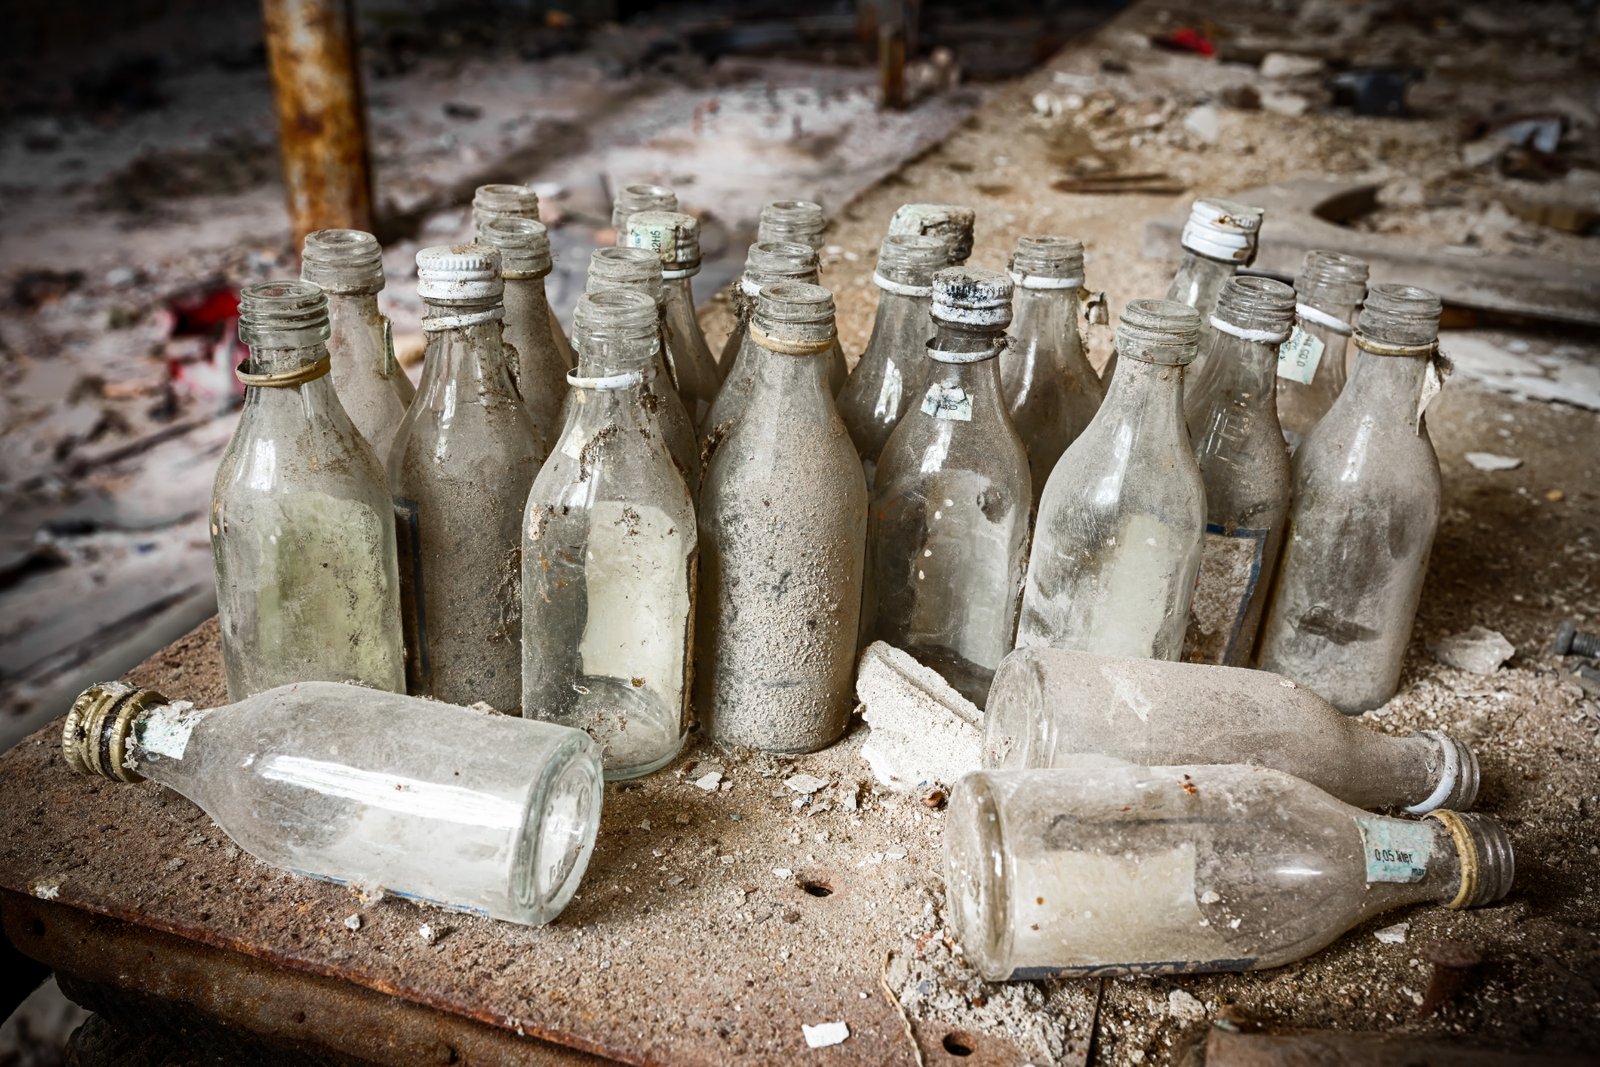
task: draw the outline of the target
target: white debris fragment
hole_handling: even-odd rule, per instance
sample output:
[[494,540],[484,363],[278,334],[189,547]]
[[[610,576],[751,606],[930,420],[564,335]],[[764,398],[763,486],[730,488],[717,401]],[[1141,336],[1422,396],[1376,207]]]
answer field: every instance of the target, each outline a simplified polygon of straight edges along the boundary
[[809,774],[799,774],[786,779],[784,783],[788,788],[799,794],[808,795],[815,793],[829,785],[829,781]]
[[1215,144],[1221,137],[1221,114],[1215,106],[1207,104],[1191,109],[1182,121],[1184,129],[1205,144]]
[[1300,77],[1317,73],[1323,70],[1325,64],[1321,58],[1272,51],[1264,56],[1260,65],[1260,72],[1263,77],[1274,79]]
[[1519,458],[1484,452],[1469,452],[1465,454],[1466,461],[1476,469],[1484,471],[1498,471],[1513,470],[1522,466],[1523,460]]
[[1409,922],[1400,922],[1378,930],[1374,932],[1374,937],[1383,944],[1406,944]]
[[1477,674],[1492,674],[1516,652],[1515,647],[1499,632],[1480,626],[1474,626],[1465,632],[1436,638],[1429,642],[1429,646],[1440,663]]
[[35,897],[42,900],[52,900],[58,898],[61,887],[60,883],[37,883],[32,888],[32,892]]
[[829,1047],[841,1044],[850,1036],[847,1023],[842,1021],[814,1025],[802,1024],[802,1030],[808,1047],[813,1049]]
[[772,871],[773,876],[781,880],[786,880],[792,878],[794,874],[793,869],[783,868],[773,868]]
[[874,642],[865,650],[859,662],[855,694],[864,706],[863,717],[872,729],[860,752],[879,782],[898,792],[910,792],[934,783],[949,784],[981,766],[982,712],[948,685],[942,677],[901,650],[882,642]]
[[886,859],[893,861],[901,860],[906,858],[908,854],[907,850],[902,847],[894,847],[885,851],[883,854]]
[[716,792],[723,778],[721,771],[712,771],[693,781],[694,785],[707,792]]
[[1204,1020],[1208,1014],[1204,1003],[1192,995],[1181,989],[1173,989],[1168,996],[1168,1015],[1182,1022],[1198,1022]]
[[343,926],[352,931],[358,931],[362,926],[363,920],[359,913],[348,916],[343,922]]

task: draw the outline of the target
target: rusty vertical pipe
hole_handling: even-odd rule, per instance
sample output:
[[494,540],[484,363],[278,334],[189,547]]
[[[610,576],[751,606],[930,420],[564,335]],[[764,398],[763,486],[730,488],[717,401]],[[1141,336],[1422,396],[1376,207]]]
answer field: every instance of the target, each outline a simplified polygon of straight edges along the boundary
[[298,250],[307,232],[330,227],[372,230],[371,189],[365,118],[351,0],[263,0],[265,35],[279,123],[282,161],[293,246]]

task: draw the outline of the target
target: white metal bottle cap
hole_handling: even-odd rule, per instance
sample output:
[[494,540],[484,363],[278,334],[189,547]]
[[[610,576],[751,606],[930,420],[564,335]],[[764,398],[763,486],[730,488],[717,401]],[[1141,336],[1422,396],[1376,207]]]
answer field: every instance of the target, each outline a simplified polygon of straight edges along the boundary
[[1009,276],[998,272],[968,267],[954,267],[938,271],[933,277],[932,316],[937,320],[975,326],[1008,326],[1012,318],[1011,305],[1013,286]]
[[1190,216],[1183,229],[1181,243],[1187,250],[1218,260],[1248,263],[1254,258],[1257,239],[1263,216],[1261,209],[1230,200],[1215,198],[1201,198],[1193,203]]
[[418,274],[417,294],[423,300],[436,303],[479,303],[502,297],[501,256],[494,248],[477,244],[450,245],[422,248],[416,255]]

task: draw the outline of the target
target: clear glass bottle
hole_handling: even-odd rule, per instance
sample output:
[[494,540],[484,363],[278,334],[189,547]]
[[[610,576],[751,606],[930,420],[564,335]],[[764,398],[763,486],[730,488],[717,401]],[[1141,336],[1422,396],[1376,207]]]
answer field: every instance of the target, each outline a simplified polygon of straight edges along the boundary
[[628,218],[634,213],[642,211],[661,211],[676,212],[679,208],[679,202],[674,190],[666,186],[644,183],[623,186],[614,197],[611,223],[620,244],[625,234]]
[[1008,267],[1017,292],[1010,345],[999,355],[1000,376],[1008,412],[1027,450],[1036,505],[1052,470],[1063,452],[1085,429],[1103,401],[1105,389],[1086,358],[1079,326],[1080,293],[1084,285],[1084,247],[1075,238],[1055,236],[1021,237]]
[[935,670],[961,694],[982,708],[995,667],[1012,646],[1026,553],[1032,498],[1026,452],[1005,410],[996,362],[1011,316],[1012,285],[1004,274],[970,268],[946,268],[934,275],[931,313],[938,332],[926,349],[930,364],[922,401],[902,419],[885,445],[869,503],[867,609],[871,639],[886,641]]
[[947,250],[941,238],[916,235],[890,235],[883,240],[873,281],[881,292],[870,338],[836,403],[863,463],[870,489],[879,455],[896,425],[925,391],[927,364],[925,350],[934,333],[930,313],[933,274],[947,263]]
[[1417,815],[1442,807],[1465,811],[1475,802],[1480,781],[1477,758],[1465,741],[1431,730],[1399,737],[1383,734],[1342,713],[1311,691],[1269,671],[1098,655],[1058,649],[1030,648],[1009,654],[995,674],[984,717],[984,767],[1010,769],[1072,766],[1078,757],[1097,753],[1145,766],[1248,763],[1295,775],[1349,804],[1366,809],[1402,808]]
[[151,780],[172,789],[204,810],[233,841],[264,863],[298,874],[532,926],[553,920],[571,899],[589,862],[599,821],[603,790],[598,749],[582,731],[345,684],[309,682],[277,687],[220,708],[204,710],[119,681],[92,686],[77,699],[63,724],[63,752],[70,770],[123,782]]
[[1354,341],[1359,353],[1349,384],[1295,454],[1294,493],[1281,562],[1261,638],[1259,665],[1311,688],[1346,713],[1355,714],[1381,706],[1394,695],[1413,626],[1440,513],[1441,489],[1439,465],[1421,412],[1438,388],[1437,337],[1442,305],[1438,295],[1416,287],[1388,284],[1370,287]]
[[1347,344],[1354,331],[1355,313],[1365,294],[1369,270],[1367,263],[1355,257],[1335,252],[1314,250],[1307,253],[1301,272],[1296,278],[1297,318],[1290,340],[1280,349],[1277,389],[1277,408],[1287,441],[1294,450],[1332,405],[1345,385]]
[[645,249],[659,255],[662,267],[666,351],[673,383],[696,426],[703,420],[722,383],[698,320],[690,279],[700,271],[699,221],[691,216],[675,212],[645,211],[631,214],[620,244]]
[[1204,489],[1183,422],[1183,367],[1193,359],[1199,332],[1199,315],[1190,307],[1170,301],[1139,300],[1126,305],[1115,339],[1123,360],[1096,416],[1060,459],[1050,477],[1039,506],[1018,631],[1018,647],[1046,645],[1107,654],[1176,659],[1180,656],[1200,556],[1205,519]]
[[927,203],[915,203],[901,205],[891,218],[887,233],[892,234],[915,234],[936,236],[946,241],[948,252],[948,266],[963,266],[971,254],[974,245],[975,211],[967,207],[949,204]]
[[388,462],[400,553],[409,692],[456,704],[486,702],[496,710],[514,714],[520,710],[521,644],[520,550],[522,509],[532,482],[546,456],[528,411],[512,381],[501,322],[503,315],[499,253],[485,245],[427,247],[417,253],[418,295],[426,305],[422,325],[428,340],[419,392],[397,434]]
[[647,419],[642,401],[645,377],[654,374],[659,337],[656,307],[645,293],[620,289],[581,297],[573,319],[580,367],[572,377],[573,410],[562,437],[532,485],[523,519],[523,713],[586,730],[601,747],[607,779],[631,778],[659,769],[679,753],[688,721],[691,623],[696,588],[697,536],[694,503],[654,420]]
[[247,285],[240,294],[239,336],[252,349],[249,363],[238,373],[247,386],[243,411],[216,470],[210,524],[224,665],[231,699],[237,700],[284,683],[312,680],[353,682],[403,692],[405,684],[395,533],[384,468],[339,403],[330,375],[328,303],[323,291],[307,281],[282,281]]
[[835,341],[832,294],[817,285],[785,282],[765,285],[750,330],[751,341],[765,350],[746,409],[710,459],[700,500],[701,587],[698,607],[696,704],[714,741],[778,753],[812,752],[836,741],[847,726],[851,709],[864,565],[867,494],[861,464],[827,389],[824,356]]
[[[821,206],[814,202],[794,200],[778,200],[765,205],[759,215],[757,243],[794,243],[804,245],[818,258],[825,244],[824,235],[828,222]],[[836,398],[847,380],[849,368],[841,347],[836,342],[826,359],[830,390]],[[742,344],[735,345],[735,336],[731,336],[723,349],[724,365],[730,371]],[[814,276],[804,280],[817,284],[818,278]]]
[[[597,249],[592,254],[586,280],[586,295],[619,288],[641,291],[656,303],[663,342],[653,356],[656,372],[645,380],[646,411],[659,422],[660,432],[692,494],[699,485],[702,471],[701,448],[684,401],[672,386],[668,375],[665,351],[671,344],[665,330],[661,260],[647,249],[615,247]],[[563,427],[574,406],[569,399]]]
[[737,284],[735,303],[735,325],[723,354],[727,369],[721,389],[701,425],[702,436],[709,438],[707,455],[729,430],[747,403],[761,360],[765,358],[765,350],[750,341],[748,326],[763,287],[778,281],[795,281],[815,284],[817,280],[816,254],[804,245],[780,242],[759,242],[750,246],[743,275]]
[[946,817],[945,860],[948,910],[966,957],[989,980],[1035,979],[1051,974],[1098,976],[1131,973],[1191,973],[1264,969],[1305,958],[1377,914],[1424,901],[1458,908],[1488,905],[1510,892],[1515,866],[1511,842],[1497,822],[1485,816],[1438,809],[1419,821],[1368,814],[1282,772],[1248,765],[1145,767],[1123,764],[1065,769],[975,772],[954,787]]
[[328,229],[307,234],[303,245],[301,279],[319,286],[327,296],[331,335],[327,343],[331,364],[329,376],[346,414],[378,456],[386,455],[395,430],[416,390],[394,356],[390,321],[378,309],[377,294],[386,286],[381,249],[375,236],[360,230]]
[[1290,498],[1291,478],[1289,456],[1277,418],[1274,391],[1279,344],[1287,340],[1296,302],[1293,290],[1282,282],[1260,277],[1234,277],[1224,287],[1203,342],[1215,371],[1206,387],[1186,398],[1187,420],[1205,490],[1207,516],[1201,564],[1192,604],[1184,657],[1194,662],[1249,666],[1271,578],[1279,556]]
[[[1195,308],[1201,315],[1203,336],[1223,285],[1242,267],[1254,262],[1263,211],[1235,201],[1217,198],[1203,198],[1195,200],[1181,236],[1183,257],[1165,298]],[[1186,387],[1191,393],[1202,383],[1199,360],[1186,373]],[[1103,381],[1112,381],[1119,355],[1114,349],[1101,375]]]
[[[503,184],[491,184],[477,187],[473,200],[471,215],[478,242],[488,244],[483,236],[485,224],[492,218],[523,218],[540,222],[538,195],[530,186]],[[546,308],[552,338],[566,369],[573,365],[574,356],[569,340],[554,310],[546,301]],[[515,300],[507,302],[508,312]],[[539,288],[542,295],[544,289],[542,283]]]
[[535,426],[539,448],[548,453],[561,427],[561,414],[567,391],[565,357],[556,343],[544,279],[553,269],[548,237],[544,224],[524,218],[496,218],[487,220],[479,230],[480,243],[495,249],[501,255],[504,306],[503,335],[512,352],[508,353],[508,368]]

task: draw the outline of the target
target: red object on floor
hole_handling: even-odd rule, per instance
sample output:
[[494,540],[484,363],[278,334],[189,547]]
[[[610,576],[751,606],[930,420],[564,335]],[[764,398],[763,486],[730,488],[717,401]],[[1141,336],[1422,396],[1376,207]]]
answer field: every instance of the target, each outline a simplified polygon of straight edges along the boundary
[[238,317],[239,295],[234,290],[225,287],[212,290],[192,302],[172,304],[171,309],[176,316],[172,331],[173,336],[202,335],[212,333],[219,324]]
[[1193,27],[1183,27],[1164,36],[1152,39],[1156,45],[1175,51],[1187,52],[1209,57],[1216,54],[1216,45],[1204,31]]

